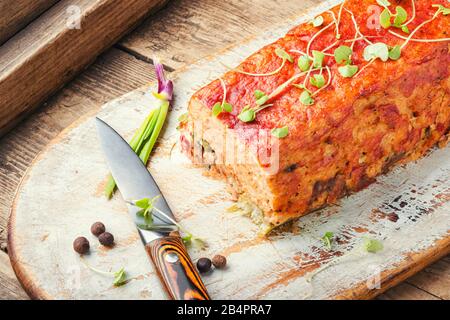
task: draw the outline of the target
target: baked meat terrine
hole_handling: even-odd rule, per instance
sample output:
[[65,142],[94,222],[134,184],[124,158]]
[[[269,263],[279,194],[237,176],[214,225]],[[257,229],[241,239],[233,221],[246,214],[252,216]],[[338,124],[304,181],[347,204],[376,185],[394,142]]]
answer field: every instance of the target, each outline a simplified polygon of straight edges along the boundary
[[181,123],[181,140],[184,151],[197,162],[206,163],[226,178],[233,191],[260,209],[264,223],[275,226],[324,206],[365,187],[396,164],[403,163],[419,158],[436,144],[442,146],[447,142],[450,125],[450,14],[449,3],[445,0],[392,1],[378,0],[348,0],[308,22],[293,28],[282,38],[256,52],[235,68],[196,92],[191,98],[187,116]]

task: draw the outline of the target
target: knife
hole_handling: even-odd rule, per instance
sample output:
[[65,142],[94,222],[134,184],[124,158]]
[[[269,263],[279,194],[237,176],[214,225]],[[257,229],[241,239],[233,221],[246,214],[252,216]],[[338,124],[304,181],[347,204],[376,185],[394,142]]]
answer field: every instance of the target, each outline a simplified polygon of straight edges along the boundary
[[[107,123],[96,117],[96,124],[103,151],[112,174],[123,197],[127,202],[129,212],[136,224],[139,233],[148,255],[152,261],[159,276],[171,298],[177,300],[210,300],[209,295],[199,275],[190,258],[179,234],[175,235],[171,231],[176,230],[175,218],[160,190],[147,168],[125,140],[112,128]],[[154,207],[165,215],[154,211],[152,229],[146,228],[142,217],[137,214],[140,209],[131,203],[144,198],[154,198]]]

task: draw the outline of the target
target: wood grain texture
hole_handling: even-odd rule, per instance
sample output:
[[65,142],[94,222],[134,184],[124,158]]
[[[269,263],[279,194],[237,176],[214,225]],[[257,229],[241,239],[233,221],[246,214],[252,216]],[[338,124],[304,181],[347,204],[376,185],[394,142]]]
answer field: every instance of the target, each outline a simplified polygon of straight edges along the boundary
[[0,45],[1,45],[30,22],[53,5],[60,0],[17,0],[13,1],[9,0],[0,0]]
[[[109,47],[153,10],[164,4],[166,0],[98,0],[94,1],[84,0],[62,0],[9,41],[0,47],[0,95],[2,99],[0,106],[0,136],[9,129],[52,93],[72,78],[81,70],[95,59],[104,49]],[[79,20],[79,26],[74,22]]]
[[413,276],[407,280],[407,284],[408,283],[427,292],[427,293],[445,300],[450,300],[450,255],[444,258],[426,268],[421,272]]
[[430,294],[408,283],[402,283],[383,294],[377,297],[380,300],[441,300],[440,298]]
[[153,241],[146,245],[146,250],[152,261],[158,273],[160,279],[165,285],[167,291],[172,299],[179,300],[210,300],[209,296],[201,278],[196,268],[192,262],[180,237],[164,237]]
[[27,295],[19,283],[11,267],[7,254],[1,251],[0,252],[0,300],[9,299],[28,299]]
[[178,69],[200,59],[217,53],[236,43],[250,38],[291,18],[324,1],[305,0],[301,1],[281,0],[274,1],[260,0],[244,0],[224,1],[208,0],[176,0],[170,2],[154,19],[148,20],[120,43],[123,48],[144,59],[151,60],[156,53],[170,68]]
[[[10,206],[14,192],[24,172],[30,165],[32,160],[43,147],[66,126],[81,115],[98,108],[104,102],[148,82],[153,76],[151,66],[115,50],[101,57],[96,63],[58,94],[47,102],[38,112],[34,114],[0,141],[0,242],[5,241],[6,235],[5,227]],[[177,55],[181,57],[186,55],[186,50],[193,52],[200,43],[201,39],[195,39],[195,31],[199,29],[198,24],[199,19],[195,11],[183,11],[183,5],[187,1],[175,1],[171,6],[174,12],[185,12],[184,16],[172,21],[170,11],[165,11],[157,14],[157,18],[164,22],[164,26],[171,30],[177,30],[178,26],[185,34],[179,36],[190,38],[185,47],[169,44],[165,37],[172,40],[179,35],[175,32],[160,38],[156,32],[149,37],[142,30],[146,29],[150,35],[151,18],[146,22],[146,26],[141,28],[141,33],[132,38],[144,48],[149,46],[161,53],[165,52],[164,48],[169,45],[173,45],[171,51],[167,50],[166,60],[171,60],[173,55],[175,63]],[[418,295],[409,291],[420,292],[420,296],[431,298],[426,292],[411,285],[401,285],[400,289],[394,288],[389,290],[382,297],[388,299],[394,299],[404,296],[414,298]],[[441,292],[449,292],[449,287],[444,284],[450,273],[450,267],[444,267],[443,273],[433,272],[434,276],[425,281],[427,288],[431,286]],[[229,23],[221,24],[220,32],[224,34],[229,38],[241,39],[241,32],[246,32]],[[279,12],[287,13],[279,4],[284,1],[266,1],[274,16]],[[213,21],[208,22],[210,16],[214,16],[215,12],[205,11],[201,24],[214,25]],[[15,298],[15,293],[1,287],[6,287],[0,280],[0,292],[6,292],[6,297]],[[260,19],[259,14],[252,15],[251,11],[245,18],[251,23],[252,19]],[[222,5],[247,2],[251,8],[250,1],[233,1],[221,2]],[[218,47],[217,40],[212,37],[212,42]],[[148,60],[152,55],[139,57]],[[190,57],[196,60],[195,54],[189,53]],[[182,67],[186,65],[182,62],[177,62]],[[155,24],[155,28],[165,28]],[[217,10],[213,5],[209,9]],[[283,15],[279,14],[279,19],[283,19]],[[256,6],[251,10],[259,10]],[[230,253],[236,249],[230,248]],[[0,275],[4,269],[0,268]],[[139,56],[136,52],[132,53]]]

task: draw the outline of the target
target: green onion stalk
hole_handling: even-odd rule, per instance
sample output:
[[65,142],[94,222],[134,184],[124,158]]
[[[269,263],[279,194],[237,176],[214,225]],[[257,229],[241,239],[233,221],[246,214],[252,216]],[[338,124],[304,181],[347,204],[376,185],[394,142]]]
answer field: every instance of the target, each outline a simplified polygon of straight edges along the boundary
[[[152,94],[156,97],[160,104],[157,108],[153,109],[143,122],[129,143],[131,147],[140,158],[144,164],[147,164],[151,153],[164,124],[168,112],[173,98],[173,82],[166,79],[163,66],[158,59],[154,59],[154,65],[158,83],[158,90]],[[105,189],[105,196],[109,199],[111,198],[116,188],[116,184],[111,174],[110,173]]]

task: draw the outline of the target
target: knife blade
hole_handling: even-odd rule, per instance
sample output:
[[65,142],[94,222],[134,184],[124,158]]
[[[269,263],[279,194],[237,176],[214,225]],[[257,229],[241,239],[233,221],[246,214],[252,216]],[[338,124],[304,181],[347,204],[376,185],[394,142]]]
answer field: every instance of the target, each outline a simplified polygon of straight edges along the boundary
[[[177,300],[209,300],[209,296],[203,283],[187,252],[185,247],[179,235],[175,236],[170,231],[176,230],[175,218],[158,186],[142,161],[123,138],[103,120],[96,118],[96,124],[101,146],[112,175],[116,182],[119,190],[127,203],[129,212],[136,225],[146,250],[155,267],[158,274],[165,286],[170,297]],[[137,214],[140,209],[131,203],[144,198],[155,198],[154,206],[158,211],[153,210],[154,225],[152,229],[145,228],[143,218]]]

